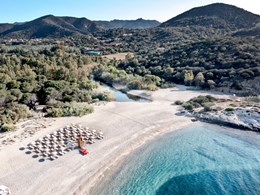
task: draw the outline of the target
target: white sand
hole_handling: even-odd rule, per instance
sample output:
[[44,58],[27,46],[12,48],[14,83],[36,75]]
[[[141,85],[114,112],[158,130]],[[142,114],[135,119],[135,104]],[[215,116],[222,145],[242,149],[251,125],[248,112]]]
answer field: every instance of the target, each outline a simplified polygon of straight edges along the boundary
[[[205,92],[174,89],[163,89],[152,93],[150,98],[154,101],[149,103],[131,102],[113,102],[95,107],[95,113],[82,117],[76,117],[52,119],[39,119],[45,121],[46,128],[42,128],[31,137],[19,139],[13,144],[2,146],[0,153],[0,183],[7,186],[11,189],[12,194],[19,195],[53,194],[57,195],[62,194],[83,194],[98,182],[100,178],[104,177],[107,170],[111,169],[126,155],[147,141],[159,134],[184,127],[192,124],[188,118],[175,115],[179,107],[171,105],[175,100],[187,100],[191,98],[202,94],[206,96]],[[67,124],[76,123],[95,129],[103,131],[105,136],[104,140],[98,141],[92,145],[87,145],[90,154],[85,156],[80,155],[77,149],[68,153],[54,161],[47,160],[43,162],[39,162],[39,158],[34,159],[31,154],[25,154],[26,150],[22,151],[18,149],[25,146],[32,141],[67,125]],[[144,91],[133,91],[134,94],[142,94]],[[15,133],[21,133],[22,129]]]

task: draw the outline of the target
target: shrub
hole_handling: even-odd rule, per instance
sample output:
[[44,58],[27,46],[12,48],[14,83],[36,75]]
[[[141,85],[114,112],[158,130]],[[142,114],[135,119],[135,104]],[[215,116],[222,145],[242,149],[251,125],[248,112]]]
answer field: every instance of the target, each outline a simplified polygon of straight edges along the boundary
[[60,117],[64,116],[62,108],[51,107],[46,110],[47,112],[48,113],[44,116],[49,117]]
[[225,111],[230,112],[234,111],[234,108],[228,107],[230,108],[226,108]]
[[[204,107],[205,112],[206,111],[208,111],[212,110],[211,107],[212,105],[213,107],[214,103],[217,99],[209,95],[205,96],[200,96],[193,98],[187,102],[181,105],[187,110],[193,110],[193,108],[197,108]],[[175,101],[178,103],[180,102]]]
[[211,107],[215,104],[212,102],[207,102],[200,104],[204,107]]
[[178,100],[177,101],[176,100],[174,104],[177,105],[182,105],[184,103],[182,101]]
[[93,100],[92,98],[92,103],[96,103],[99,102],[99,99],[95,98]]
[[209,95],[205,96],[200,96],[190,99],[192,100],[187,101],[194,106],[193,107],[197,108],[202,107],[209,107],[214,105],[214,103],[217,99]]
[[192,111],[193,109],[193,105],[187,102],[182,105],[184,108],[185,109],[189,111]]
[[208,86],[212,89],[215,87],[216,83],[212,80],[208,80],[207,82]]
[[190,102],[193,106],[194,108],[198,108],[202,106],[203,105],[196,102]]
[[18,101],[23,97],[23,93],[18,89],[11,89],[10,91],[11,95],[15,96],[16,97]]
[[149,85],[143,87],[143,89],[148,89],[146,90],[154,91],[158,90],[158,87],[157,86],[153,84],[149,84]]
[[171,82],[165,82],[161,84],[160,87],[163,88],[169,88],[176,87],[176,84]]
[[5,90],[6,89],[6,85],[1,83],[0,84],[0,90]]
[[8,104],[0,108],[0,123],[5,124],[14,124],[20,119],[29,117],[30,113],[28,108],[27,106],[16,103],[8,103]]
[[58,104],[47,106],[43,109],[46,113],[45,117],[58,117],[75,116],[82,116],[94,112],[93,107],[87,104],[81,103],[63,103],[59,102]]
[[204,107],[203,111],[206,112],[212,111],[212,108],[209,106],[204,106]]
[[3,124],[0,128],[2,133],[3,132],[8,132],[13,131],[17,128],[13,125],[11,124]]
[[97,84],[89,80],[86,80],[79,82],[79,88],[81,89],[88,90],[92,90],[97,88],[99,86]]
[[19,88],[21,83],[15,80],[13,80],[9,82],[6,84],[7,89],[18,89]]
[[36,101],[37,99],[36,95],[32,93],[23,93],[21,98],[19,99],[19,103],[23,104],[27,104],[31,101]]
[[142,82],[138,80],[135,80],[130,82],[127,84],[127,87],[130,89],[135,89],[139,90],[143,88],[142,83]]
[[215,100],[217,99],[209,95],[205,96],[201,96],[201,95],[197,97],[191,99],[190,102],[195,102],[201,105],[204,103],[211,102],[217,101]]
[[100,92],[92,94],[92,99],[97,99],[101,101],[111,101],[115,99],[115,98],[111,92],[104,91],[106,92]]

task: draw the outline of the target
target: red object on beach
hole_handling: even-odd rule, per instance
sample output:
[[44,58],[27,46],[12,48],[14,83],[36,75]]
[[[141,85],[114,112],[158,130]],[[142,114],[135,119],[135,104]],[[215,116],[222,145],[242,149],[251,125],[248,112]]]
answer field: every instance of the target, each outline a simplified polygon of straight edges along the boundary
[[81,149],[80,152],[81,154],[85,155],[89,153],[86,149]]

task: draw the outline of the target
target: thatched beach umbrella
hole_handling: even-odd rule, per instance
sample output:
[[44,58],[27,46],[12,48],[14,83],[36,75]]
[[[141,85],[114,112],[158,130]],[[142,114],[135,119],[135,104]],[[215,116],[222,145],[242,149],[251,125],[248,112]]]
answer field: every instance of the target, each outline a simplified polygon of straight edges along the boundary
[[53,137],[52,140],[54,143],[57,139],[57,137]]
[[49,155],[46,151],[44,154],[43,152],[43,157],[48,157]]
[[39,148],[38,147],[35,149],[35,153],[40,153],[41,152]]
[[28,147],[30,150],[34,149],[34,146],[33,145],[29,145]]
[[55,160],[55,157],[51,154],[50,156],[49,154],[49,159],[51,160]]

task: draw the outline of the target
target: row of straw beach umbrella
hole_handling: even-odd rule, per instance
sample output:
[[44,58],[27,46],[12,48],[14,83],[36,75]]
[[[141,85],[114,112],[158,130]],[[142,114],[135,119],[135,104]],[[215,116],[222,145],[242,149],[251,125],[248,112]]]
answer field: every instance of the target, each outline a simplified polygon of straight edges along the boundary
[[60,128],[60,129],[37,140],[28,144],[28,149],[36,153],[40,156],[47,158],[51,160],[57,159],[60,155],[61,156],[74,149],[76,145],[79,136],[80,134],[83,140],[86,144],[91,144],[95,143],[95,139],[99,139],[100,140],[104,138],[104,136],[102,132],[98,132],[87,127],[82,127],[82,125],[80,125],[73,123],[73,124],[65,126],[64,128]]

